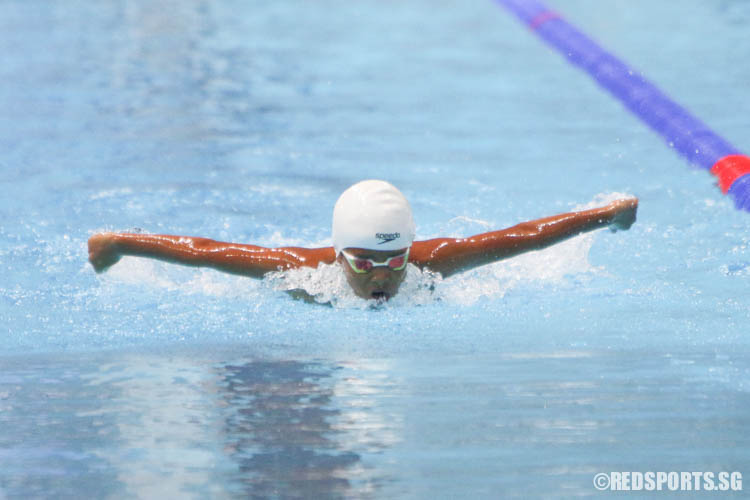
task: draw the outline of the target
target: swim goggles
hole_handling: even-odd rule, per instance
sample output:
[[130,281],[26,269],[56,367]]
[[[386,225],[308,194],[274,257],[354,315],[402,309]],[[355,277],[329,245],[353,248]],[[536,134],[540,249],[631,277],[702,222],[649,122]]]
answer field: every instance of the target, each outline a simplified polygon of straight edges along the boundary
[[404,253],[392,256],[381,262],[377,262],[372,259],[354,256],[343,250],[341,252],[355,273],[368,273],[375,267],[385,266],[386,267],[393,271],[399,271],[405,268],[407,263],[409,251],[411,249],[407,249]]

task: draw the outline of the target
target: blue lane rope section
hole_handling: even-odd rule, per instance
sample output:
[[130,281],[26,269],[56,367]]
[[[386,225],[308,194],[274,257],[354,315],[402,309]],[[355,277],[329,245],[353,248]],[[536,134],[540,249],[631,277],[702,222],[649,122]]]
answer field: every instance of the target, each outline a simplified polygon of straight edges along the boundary
[[736,207],[750,212],[750,159],[727,141],[712,131],[708,126],[672,100],[640,74],[600,47],[591,39],[566,22],[561,16],[536,0],[494,0],[499,4],[511,11],[532,30],[574,64],[585,71],[643,121],[666,139],[667,143],[690,162],[710,171],[718,177],[721,190],[733,197]]

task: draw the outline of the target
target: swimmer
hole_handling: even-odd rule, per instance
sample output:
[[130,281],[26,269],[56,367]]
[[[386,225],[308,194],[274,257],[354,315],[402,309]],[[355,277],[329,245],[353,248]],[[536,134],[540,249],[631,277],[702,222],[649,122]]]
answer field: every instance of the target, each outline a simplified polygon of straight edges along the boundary
[[317,248],[288,247],[268,248],[246,244],[219,242],[207,238],[131,233],[101,233],[93,235],[88,242],[89,260],[97,272],[103,272],[124,256],[148,257],[188,266],[207,267],[230,273],[256,278],[261,278],[270,272],[338,262],[355,294],[364,299],[388,300],[396,294],[406,275],[407,262],[445,277],[527,252],[542,249],[582,233],[605,227],[615,230],[626,230],[635,222],[638,198],[621,199],[599,208],[562,214],[522,223],[506,229],[484,233],[465,238],[438,238],[415,242],[415,225],[409,203],[399,190],[385,181],[367,180],[351,186],[340,197],[334,206],[332,231],[333,247]]

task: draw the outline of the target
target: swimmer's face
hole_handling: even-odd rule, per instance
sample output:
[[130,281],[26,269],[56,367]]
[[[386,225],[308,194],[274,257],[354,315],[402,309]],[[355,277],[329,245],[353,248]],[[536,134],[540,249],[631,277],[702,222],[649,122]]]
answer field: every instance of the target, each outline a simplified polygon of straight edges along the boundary
[[[388,300],[396,294],[406,275],[406,266],[398,271],[385,266],[377,266],[365,273],[356,273],[347,261],[343,254],[339,254],[337,259],[343,270],[349,284],[357,296],[366,299]],[[382,262],[391,257],[403,254],[407,250],[382,251],[352,248],[344,249],[350,256],[371,259],[377,262]]]

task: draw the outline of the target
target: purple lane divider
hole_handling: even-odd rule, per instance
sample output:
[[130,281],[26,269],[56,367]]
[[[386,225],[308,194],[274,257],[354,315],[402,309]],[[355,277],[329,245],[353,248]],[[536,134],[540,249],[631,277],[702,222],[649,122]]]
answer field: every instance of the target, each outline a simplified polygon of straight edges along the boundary
[[[591,39],[566,22],[561,16],[536,0],[494,0],[499,4],[511,11],[524,23],[571,62],[585,71],[643,121],[664,138],[668,144],[690,162],[710,171],[719,177],[723,191],[733,197],[736,207],[750,211],[750,168],[750,158],[740,154],[737,148],[715,133],[704,123],[672,100],[639,73],[599,46]],[[732,168],[727,168],[728,158]],[[735,166],[742,163],[742,169]]]

